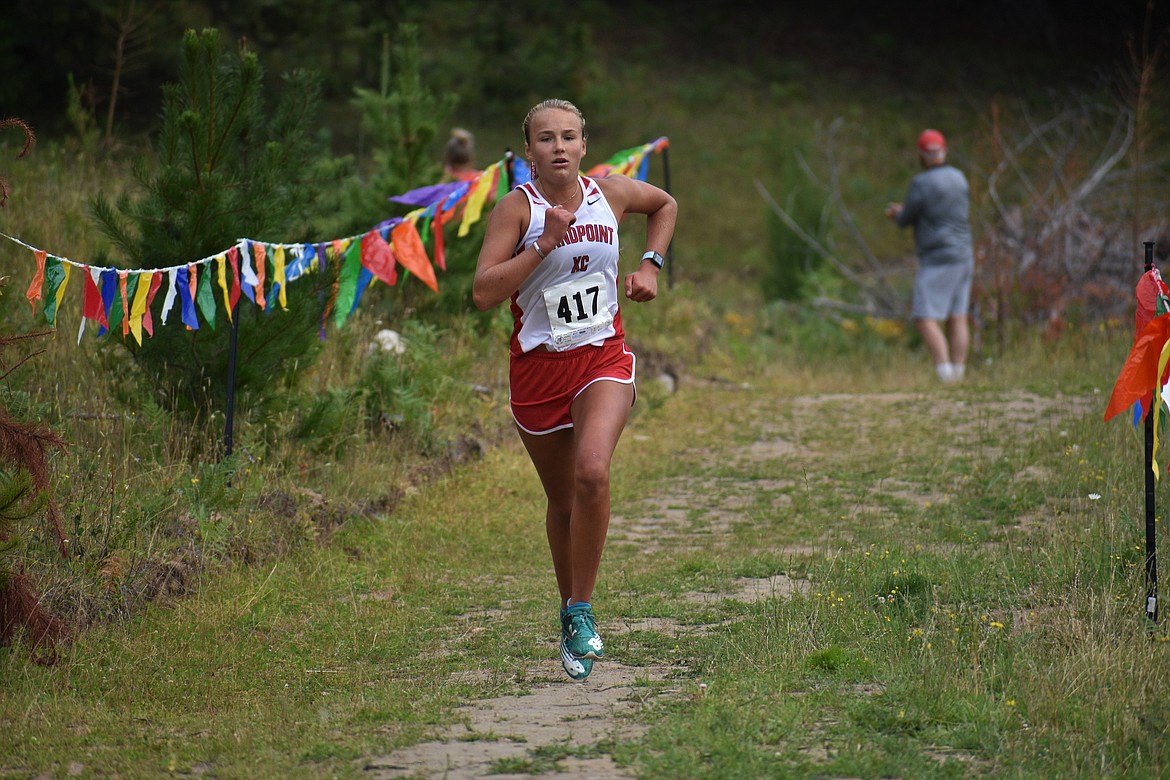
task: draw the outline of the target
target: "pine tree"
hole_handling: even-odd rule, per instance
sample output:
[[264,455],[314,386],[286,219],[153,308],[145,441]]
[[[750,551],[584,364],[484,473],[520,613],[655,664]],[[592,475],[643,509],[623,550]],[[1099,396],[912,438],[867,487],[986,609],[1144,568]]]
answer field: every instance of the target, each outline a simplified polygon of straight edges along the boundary
[[[324,154],[315,131],[320,102],[317,77],[303,70],[287,75],[278,100],[271,106],[259,58],[242,42],[234,54],[222,53],[217,30],[185,33],[180,82],[163,87],[162,124],[156,139],[157,164],[139,163],[134,172],[143,194],[121,199],[115,208],[101,195],[91,202],[91,213],[101,229],[138,269],[182,265],[229,250],[243,237],[283,244],[301,239],[318,190],[317,163]],[[295,361],[302,367],[315,356],[319,344],[318,331],[330,280],[318,272],[287,286],[288,311],[272,302],[264,312],[245,298],[240,301],[239,359],[235,381],[241,407],[256,410],[278,398],[284,386],[281,375]],[[214,322],[200,315],[200,328],[188,331],[172,311],[169,323],[161,325],[162,295],[156,296],[152,311],[156,332],[139,346],[130,338],[125,342],[156,385],[158,401],[201,421],[223,406],[227,393],[227,362],[230,326],[215,284],[218,311]]]

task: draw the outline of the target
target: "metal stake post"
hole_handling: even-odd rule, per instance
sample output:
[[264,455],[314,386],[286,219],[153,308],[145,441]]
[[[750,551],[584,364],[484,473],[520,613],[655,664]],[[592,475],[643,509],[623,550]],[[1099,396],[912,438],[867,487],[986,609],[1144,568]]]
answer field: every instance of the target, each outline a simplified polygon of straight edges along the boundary
[[238,334],[239,330],[239,307],[238,300],[232,311],[232,326],[230,334],[227,373],[227,391],[225,415],[226,420],[224,437],[225,449],[225,458],[230,458],[233,450],[234,410]]
[[[1155,499],[1155,477],[1153,461],[1154,431],[1154,405],[1161,402],[1160,378],[1151,395],[1150,408],[1146,410],[1144,435],[1145,443],[1145,504],[1146,556],[1145,563],[1146,585],[1146,599],[1145,612],[1147,620],[1156,625],[1158,617],[1157,596],[1156,534]],[[1145,273],[1150,271],[1154,268],[1153,257],[1154,242],[1144,242],[1145,252]]]

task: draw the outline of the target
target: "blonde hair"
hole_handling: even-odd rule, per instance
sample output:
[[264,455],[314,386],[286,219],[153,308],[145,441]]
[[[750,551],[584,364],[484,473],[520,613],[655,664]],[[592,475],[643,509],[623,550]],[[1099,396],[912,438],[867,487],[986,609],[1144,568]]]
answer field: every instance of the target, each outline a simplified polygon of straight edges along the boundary
[[550,109],[558,109],[567,111],[576,115],[580,121],[583,139],[588,137],[585,128],[585,119],[581,111],[573,104],[565,99],[551,98],[538,103],[530,109],[523,122],[523,130],[526,143],[530,142],[530,125],[535,115],[542,111]]
[[445,164],[450,167],[459,167],[471,165],[475,157],[475,147],[473,134],[463,128],[452,128],[451,136],[446,145],[444,157]]

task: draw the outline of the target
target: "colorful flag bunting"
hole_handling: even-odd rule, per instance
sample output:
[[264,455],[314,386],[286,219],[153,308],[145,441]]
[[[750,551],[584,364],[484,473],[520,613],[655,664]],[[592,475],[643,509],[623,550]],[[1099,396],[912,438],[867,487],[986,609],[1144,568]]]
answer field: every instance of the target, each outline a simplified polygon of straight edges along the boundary
[[[327,271],[330,254],[340,264],[322,323],[322,336],[330,312],[340,326],[359,305],[364,291],[376,278],[393,286],[397,281],[397,263],[435,292],[439,292],[434,266],[446,272],[444,227],[459,218],[458,236],[463,237],[480,218],[486,205],[506,195],[510,186],[518,186],[531,178],[525,161],[510,157],[490,165],[469,181],[448,182],[417,188],[388,200],[421,207],[405,216],[388,219],[363,235],[312,244],[267,244],[245,238],[225,252],[170,268],[125,270],[95,267],[56,256],[0,232],[0,236],[32,249],[37,267],[25,294],[35,315],[39,305],[47,323],[55,326],[73,265],[83,271],[82,315],[78,332],[79,343],[88,321],[97,322],[100,336],[121,326],[123,338],[130,333],[140,345],[143,331],[153,336],[152,300],[167,279],[161,318],[165,325],[177,299],[184,324],[191,329],[199,329],[199,312],[213,329],[216,322],[216,297],[221,298],[231,320],[242,294],[263,310],[273,297],[287,310],[287,284],[314,270]],[[587,174],[598,177],[619,172],[645,179],[649,153],[665,150],[669,140],[664,136],[651,143],[621,151]],[[427,243],[433,246],[433,260],[427,256]],[[229,285],[227,277],[229,266],[233,275]],[[210,279],[214,262],[216,279]],[[512,176],[504,175],[506,163]]]

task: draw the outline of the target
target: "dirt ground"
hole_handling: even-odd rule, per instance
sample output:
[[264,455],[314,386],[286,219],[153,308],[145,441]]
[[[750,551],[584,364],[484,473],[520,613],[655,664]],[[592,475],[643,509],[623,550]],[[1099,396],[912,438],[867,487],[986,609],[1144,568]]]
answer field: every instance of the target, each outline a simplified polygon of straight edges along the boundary
[[[457,724],[445,729],[436,739],[365,761],[364,768],[370,778],[443,778],[447,780],[467,780],[490,777],[497,780],[576,777],[603,780],[633,777],[606,755],[583,759],[571,757],[558,761],[556,767],[540,773],[493,774],[493,764],[502,760],[524,761],[539,749],[560,744],[579,747],[637,739],[646,729],[637,719],[640,710],[650,704],[644,682],[665,682],[676,669],[664,666],[632,667],[613,660],[598,661],[586,681],[570,682],[557,660],[550,660],[525,670],[526,692],[477,701],[460,708],[454,718]],[[738,580],[736,593],[720,594],[692,592],[683,597],[702,602],[720,598],[755,599],[792,591],[803,584],[780,576],[770,578]],[[615,635],[634,630],[651,630],[671,634],[696,630],[657,618],[613,623],[605,633]],[[668,685],[654,690],[656,696],[690,695]],[[549,657],[556,655],[556,645],[549,643]]]
[[[539,771],[514,774],[492,773],[497,761],[527,762],[540,749],[564,744],[578,750],[607,742],[623,742],[638,738],[646,731],[638,716],[643,709],[655,703],[647,698],[696,695],[668,682],[677,669],[665,666],[628,666],[616,660],[597,661],[590,677],[580,683],[569,680],[559,664],[555,642],[548,643],[549,659],[524,670],[525,692],[471,702],[454,713],[453,724],[431,740],[389,754],[366,759],[363,766],[369,778],[439,778],[457,780],[491,777],[497,780],[572,777],[605,780],[634,777],[605,754],[587,758],[567,757],[541,772],[535,760],[528,766]],[[723,599],[750,601],[772,597],[784,597],[806,587],[807,583],[780,575],[764,578],[738,578],[732,591],[724,593],[691,591],[681,597],[702,604]],[[627,543],[657,529],[657,537],[680,532],[670,511],[654,513],[660,522],[613,517],[611,536],[614,543]],[[662,618],[618,618],[603,627],[606,636],[635,631],[651,631],[672,636],[704,630],[702,626],[683,626]],[[666,683],[649,689],[646,683]]]

